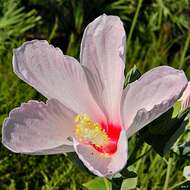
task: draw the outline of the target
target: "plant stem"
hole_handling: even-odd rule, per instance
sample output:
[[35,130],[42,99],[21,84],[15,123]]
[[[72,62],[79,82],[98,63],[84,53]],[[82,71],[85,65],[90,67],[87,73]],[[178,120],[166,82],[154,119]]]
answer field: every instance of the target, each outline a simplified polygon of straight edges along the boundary
[[110,187],[108,180],[105,178],[103,178],[104,180],[105,185],[106,189],[107,190],[111,190]]
[[188,31],[188,35],[185,43],[184,49],[183,49],[181,58],[179,67],[181,70],[183,66],[185,61],[185,57],[187,50],[189,46],[190,40],[190,31]]
[[136,11],[133,19],[131,27],[129,33],[127,42],[128,48],[130,45],[131,38],[134,30],[134,28],[136,24],[139,13],[143,0],[139,0],[138,3]]
[[164,185],[163,190],[168,190],[169,179],[172,165],[172,158],[170,157],[168,161],[168,163],[166,175],[165,181]]

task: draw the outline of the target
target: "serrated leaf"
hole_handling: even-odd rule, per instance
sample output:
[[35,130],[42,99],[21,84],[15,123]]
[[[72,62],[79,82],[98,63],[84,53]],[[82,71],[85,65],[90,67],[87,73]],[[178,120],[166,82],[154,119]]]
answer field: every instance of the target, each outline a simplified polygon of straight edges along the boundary
[[[97,177],[95,178],[94,179],[89,181],[89,182],[83,184],[83,186],[87,188],[88,190],[110,190],[112,189],[111,184],[108,180],[103,178]],[[109,187],[109,189],[107,188],[106,184],[107,182],[107,184]],[[107,180],[106,183],[105,184],[105,180]]]

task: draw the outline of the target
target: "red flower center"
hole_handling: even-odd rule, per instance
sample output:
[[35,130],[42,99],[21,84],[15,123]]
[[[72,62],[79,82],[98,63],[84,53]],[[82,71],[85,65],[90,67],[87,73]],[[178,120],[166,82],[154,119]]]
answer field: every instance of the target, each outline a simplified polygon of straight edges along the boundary
[[98,152],[109,155],[115,153],[117,149],[117,146],[121,130],[121,126],[119,125],[110,124],[104,123],[96,123],[92,122],[91,118],[86,114],[80,114],[76,116],[75,121],[77,124],[75,129],[75,133],[78,140],[82,143],[90,145],[94,147]]
[[106,125],[108,124],[101,124],[101,125],[103,129],[107,129],[106,134],[108,135],[109,139],[109,143],[106,145],[98,147],[94,144],[91,145],[98,151],[102,153],[111,154],[115,153],[117,149],[117,146],[120,135],[121,130],[121,126],[117,125],[110,124]]

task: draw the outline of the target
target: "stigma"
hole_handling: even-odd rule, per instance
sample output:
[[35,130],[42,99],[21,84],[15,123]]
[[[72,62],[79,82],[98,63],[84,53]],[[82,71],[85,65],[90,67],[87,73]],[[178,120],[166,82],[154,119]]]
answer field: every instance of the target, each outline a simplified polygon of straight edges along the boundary
[[109,144],[109,140],[110,140],[105,130],[105,129],[102,128],[100,124],[93,122],[91,118],[86,114],[79,114],[75,117],[74,121],[75,119],[76,126],[75,130],[75,134],[78,140],[82,143],[89,144],[97,147],[98,148],[105,146]]

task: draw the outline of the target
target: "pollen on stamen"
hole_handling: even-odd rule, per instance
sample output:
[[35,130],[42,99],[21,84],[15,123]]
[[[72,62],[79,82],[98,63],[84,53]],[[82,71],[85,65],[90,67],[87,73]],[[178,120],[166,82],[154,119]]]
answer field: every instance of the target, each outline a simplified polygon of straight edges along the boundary
[[74,120],[75,120],[76,124],[75,133],[77,138],[80,142],[89,144],[94,145],[98,147],[104,146],[108,144],[109,142],[109,138],[105,131],[98,123],[94,123],[90,117],[86,114],[80,114],[76,116]]

